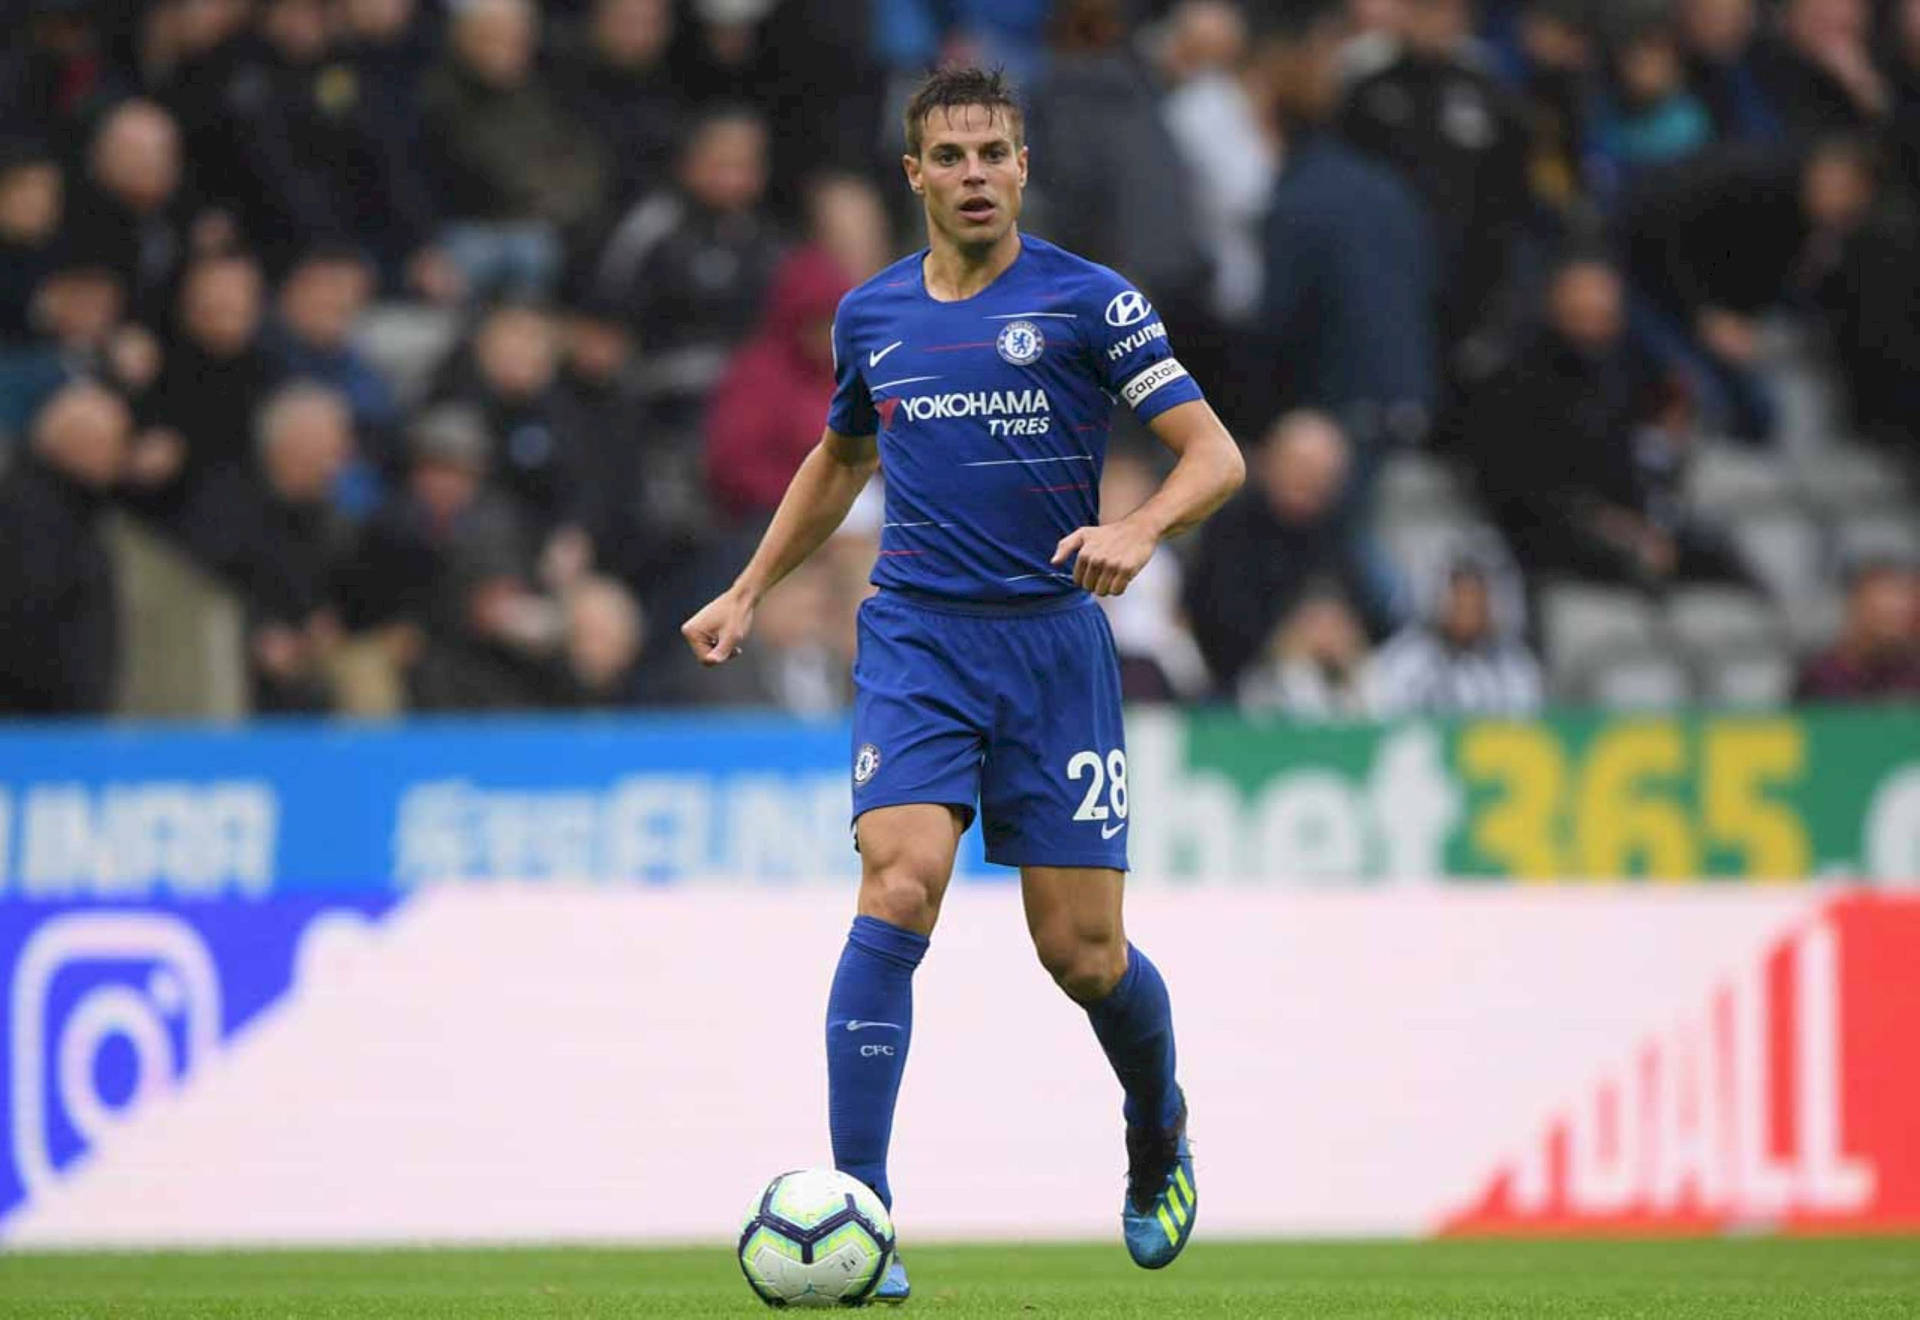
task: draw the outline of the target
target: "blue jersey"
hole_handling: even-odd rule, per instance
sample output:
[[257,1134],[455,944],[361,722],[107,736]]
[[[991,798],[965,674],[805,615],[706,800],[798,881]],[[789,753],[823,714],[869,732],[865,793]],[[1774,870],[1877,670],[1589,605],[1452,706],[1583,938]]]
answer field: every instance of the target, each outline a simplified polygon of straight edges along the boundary
[[1113,404],[1123,400],[1143,421],[1203,395],[1172,354],[1164,326],[1146,299],[1115,272],[1025,234],[1019,256],[990,286],[968,299],[941,303],[928,294],[922,273],[924,250],[886,269],[844,297],[832,331],[837,381],[827,426],[846,436],[877,434],[886,492],[885,524],[872,582],[957,600],[1008,602],[1075,593],[1070,572],[1049,562],[1061,537],[1098,521],[1098,491]]

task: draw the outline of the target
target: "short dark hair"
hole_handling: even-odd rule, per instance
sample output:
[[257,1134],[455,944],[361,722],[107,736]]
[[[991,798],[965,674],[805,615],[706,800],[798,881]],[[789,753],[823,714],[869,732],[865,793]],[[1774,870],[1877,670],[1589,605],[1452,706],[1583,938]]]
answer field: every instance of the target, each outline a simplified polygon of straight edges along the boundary
[[976,106],[986,108],[991,115],[1005,115],[1016,147],[1024,142],[1024,116],[1014,88],[999,68],[989,71],[974,67],[940,68],[929,75],[910,100],[905,110],[905,140],[908,154],[919,157],[924,143],[924,125],[928,116],[937,109],[950,113],[953,109]]
[[684,161],[705,145],[709,133],[716,128],[727,125],[744,124],[749,125],[764,134],[769,130],[768,121],[761,111],[749,103],[725,100],[702,109],[688,125],[680,144],[680,159]]
[[1547,271],[1547,284],[1552,287],[1562,276],[1577,268],[1599,266],[1619,274],[1621,270],[1621,263],[1615,251],[1599,236],[1575,235],[1563,243],[1552,255]]
[[344,240],[326,239],[294,254],[286,266],[286,274],[312,267],[321,266],[353,265],[370,271],[374,263],[368,253],[362,248]]
[[49,144],[37,137],[10,134],[0,137],[0,175],[20,168],[58,164],[58,157]]
[[1345,7],[1341,0],[1260,0],[1251,7],[1248,15],[1255,40],[1284,45],[1292,45],[1308,41],[1321,27],[1343,22],[1345,18]]
[[1806,146],[1803,167],[1818,161],[1837,160],[1852,166],[1872,180],[1878,181],[1884,164],[1879,148],[1871,139],[1847,132],[1831,132],[1817,138]]
[[1870,545],[1854,548],[1841,554],[1840,574],[1844,588],[1850,593],[1871,579],[1889,575],[1904,575],[1920,572],[1920,559],[1898,546]]

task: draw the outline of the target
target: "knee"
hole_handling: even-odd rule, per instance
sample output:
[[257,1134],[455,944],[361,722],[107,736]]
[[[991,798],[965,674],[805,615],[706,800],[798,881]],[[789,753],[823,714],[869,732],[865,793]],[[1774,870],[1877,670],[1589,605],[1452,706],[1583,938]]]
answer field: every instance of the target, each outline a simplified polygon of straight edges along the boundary
[[937,877],[909,864],[892,864],[871,869],[863,878],[859,907],[862,914],[923,935],[931,934],[938,912],[938,897],[941,886]]
[[1036,948],[1043,966],[1066,995],[1080,1004],[1090,1004],[1106,997],[1120,981],[1126,969],[1126,945],[1117,940],[1068,934],[1036,939]]

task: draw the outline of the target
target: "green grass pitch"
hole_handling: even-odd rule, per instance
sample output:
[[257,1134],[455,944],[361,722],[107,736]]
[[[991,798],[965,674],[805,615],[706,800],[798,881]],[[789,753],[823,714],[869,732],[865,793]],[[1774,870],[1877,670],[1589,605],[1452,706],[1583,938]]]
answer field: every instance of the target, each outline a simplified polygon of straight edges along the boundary
[[[1445,1317],[1466,1320],[1594,1318],[1920,1317],[1920,1239],[1784,1240],[1750,1239],[1665,1242],[1196,1243],[1174,1267],[1153,1275],[1130,1266],[1120,1245],[912,1247],[907,1254],[917,1292],[901,1317],[1074,1316],[1179,1320],[1184,1317]],[[97,1254],[0,1254],[0,1317],[120,1318],[331,1317],[377,1320],[452,1317],[748,1317],[766,1312],[749,1292],[726,1248],[663,1251],[598,1249]]]

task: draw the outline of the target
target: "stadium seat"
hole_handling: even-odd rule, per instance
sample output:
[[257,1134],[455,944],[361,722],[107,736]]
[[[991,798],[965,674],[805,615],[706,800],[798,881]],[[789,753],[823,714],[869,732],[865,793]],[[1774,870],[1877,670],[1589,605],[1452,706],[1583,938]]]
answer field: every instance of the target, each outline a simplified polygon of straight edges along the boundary
[[1673,709],[1687,704],[1693,697],[1692,683],[1686,667],[1669,655],[1653,650],[1636,655],[1624,655],[1595,665],[1582,684],[1584,699],[1604,709],[1619,711]]
[[249,714],[249,689],[245,611],[235,593],[172,543],[130,517],[119,515],[110,520],[108,536],[119,584],[122,643],[116,714],[145,717],[160,716],[236,720]]
[[1393,559],[1402,569],[1418,568],[1461,534],[1466,521],[1449,510],[1436,513],[1376,519],[1374,525],[1376,533]]
[[1806,654],[1825,647],[1834,639],[1840,629],[1845,607],[1839,591],[1835,589],[1817,595],[1787,598],[1782,603],[1782,611],[1788,634],[1797,653]]
[[1394,453],[1385,460],[1378,476],[1375,497],[1376,517],[1387,522],[1439,514],[1467,517],[1469,513],[1469,504],[1455,475],[1444,463],[1428,454],[1415,451]]
[[1374,527],[1379,543],[1402,577],[1408,592],[1407,608],[1418,608],[1417,602],[1425,600],[1436,566],[1443,563],[1451,550],[1475,534],[1475,524],[1450,509],[1375,520]]
[[1776,599],[1787,600],[1817,595],[1830,590],[1825,570],[1827,561],[1825,540],[1819,527],[1804,512],[1785,506],[1747,514],[1734,522],[1729,530],[1737,544]]
[[1826,450],[1840,430],[1840,405],[1834,385],[1814,339],[1805,326],[1784,316],[1769,317],[1763,328],[1763,373],[1776,410],[1776,444],[1779,452],[1800,455],[1818,455]]
[[1414,581],[1424,580],[1453,553],[1464,548],[1504,545],[1495,531],[1460,508],[1445,507],[1401,517],[1376,519],[1376,534],[1397,566]]
[[1784,703],[1791,693],[1795,671],[1793,656],[1783,648],[1763,644],[1703,654],[1697,658],[1695,668],[1700,698],[1709,705],[1743,708],[1772,708]]
[[1846,519],[1837,526],[1837,545],[1842,563],[1880,556],[1912,559],[1920,556],[1920,519],[1912,508],[1902,506],[1878,512],[1859,513]]
[[1719,653],[1732,653],[1748,647],[1767,648],[1779,644],[1782,628],[1773,608],[1757,594],[1739,587],[1698,586],[1679,589],[1665,603],[1665,624],[1668,632],[1684,653],[1695,657]]
[[1492,606],[1497,626],[1504,634],[1517,635],[1527,628],[1526,586],[1522,573],[1503,537],[1492,525],[1465,515],[1463,509],[1438,513],[1375,521],[1375,535],[1400,580],[1395,607],[1409,615],[1424,616],[1434,608],[1440,587],[1439,572],[1455,555],[1468,552],[1495,570],[1492,582]]
[[1791,500],[1792,488],[1785,467],[1773,457],[1728,443],[1716,442],[1704,444],[1687,470],[1688,503],[1711,519],[1720,520],[1783,505]]
[[1835,445],[1818,454],[1806,456],[1795,465],[1794,480],[1800,494],[1810,508],[1827,517],[1844,517],[1865,509],[1884,509],[1900,505],[1909,495],[1900,469],[1879,453],[1855,445]]
[[376,368],[390,377],[404,404],[417,403],[425,391],[430,374],[450,350],[459,336],[459,319],[455,311],[410,303],[382,303],[368,310],[354,331],[354,342]]
[[1627,651],[1643,651],[1653,648],[1659,639],[1656,615],[1644,597],[1634,590],[1574,583],[1549,584],[1540,594],[1541,621],[1550,662],[1557,669],[1563,657],[1571,666],[1601,656]]

